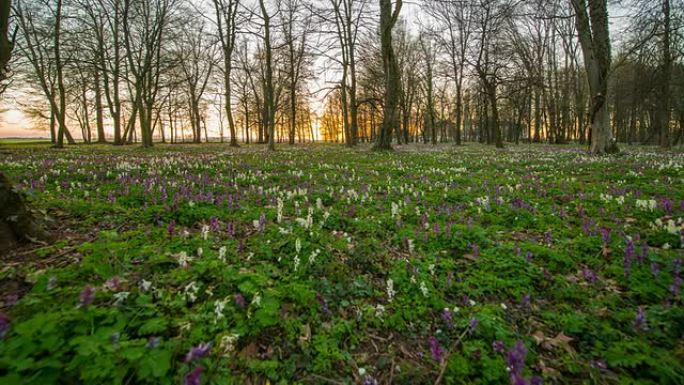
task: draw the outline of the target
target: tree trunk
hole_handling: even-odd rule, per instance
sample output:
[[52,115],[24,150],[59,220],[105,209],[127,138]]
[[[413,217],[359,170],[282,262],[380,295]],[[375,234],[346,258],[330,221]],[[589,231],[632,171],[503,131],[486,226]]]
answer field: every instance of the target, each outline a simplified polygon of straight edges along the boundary
[[103,114],[102,93],[100,79],[100,73],[96,68],[94,75],[95,98],[96,120],[98,140],[97,143],[106,143],[106,139],[105,135]]
[[7,76],[8,70],[7,66],[11,58],[12,46],[12,42],[10,42],[8,34],[9,24],[9,19],[11,7],[11,0],[3,0],[0,4],[0,82],[4,81]]
[[19,242],[30,241],[35,239],[44,240],[49,240],[49,235],[37,225],[35,219],[27,208],[21,195],[14,190],[13,186],[3,173],[0,171],[0,251],[6,251],[17,245]]
[[670,42],[670,32],[671,19],[670,0],[662,0],[663,18],[664,16],[663,31],[662,50],[663,54],[662,63],[660,85],[660,95],[658,103],[659,115],[660,141],[660,146],[664,148],[670,148],[670,87],[672,67],[672,62]]
[[391,0],[380,0],[381,19],[380,21],[381,43],[382,54],[385,76],[385,100],[383,121],[380,130],[375,147],[376,150],[391,150],[391,145],[392,131],[399,126],[399,112],[398,107],[401,90],[401,82],[399,68],[394,51],[392,40],[392,30],[398,18],[402,5],[402,0],[397,0],[393,11]]
[[575,21],[583,54],[589,85],[591,97],[589,118],[591,126],[590,138],[591,142],[591,153],[598,154],[615,153],[619,151],[612,134],[607,101],[608,77],[611,60],[611,53],[609,35],[607,5],[606,0],[588,0],[588,10],[587,6],[587,0],[570,0],[576,12]]

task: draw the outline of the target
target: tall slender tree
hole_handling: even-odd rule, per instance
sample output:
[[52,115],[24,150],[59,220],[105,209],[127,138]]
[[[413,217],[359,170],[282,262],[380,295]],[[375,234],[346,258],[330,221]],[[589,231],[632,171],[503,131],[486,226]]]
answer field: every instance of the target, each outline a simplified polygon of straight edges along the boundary
[[377,150],[388,150],[392,149],[391,143],[393,130],[399,130],[399,104],[401,92],[401,75],[399,69],[397,58],[394,51],[392,35],[392,31],[398,19],[403,4],[402,0],[396,0],[394,7],[391,0],[379,0],[380,6],[380,25],[381,51],[383,62],[385,84],[384,99],[384,112],[383,121],[374,148]]

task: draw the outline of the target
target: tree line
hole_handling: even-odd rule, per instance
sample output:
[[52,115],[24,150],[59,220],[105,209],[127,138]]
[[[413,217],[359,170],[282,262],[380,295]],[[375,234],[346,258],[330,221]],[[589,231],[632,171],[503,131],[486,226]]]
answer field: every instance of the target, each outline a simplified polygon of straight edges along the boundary
[[[48,125],[51,139],[57,148],[72,142],[77,131],[85,142],[110,142],[116,145],[138,142],[147,147],[157,142],[207,142],[215,129],[221,142],[264,143],[272,150],[277,142],[290,143],[320,140],[343,142],[348,146],[367,141],[384,150],[393,144],[477,141],[503,147],[505,142],[590,143],[593,153],[615,152],[617,142],[656,144],[666,148],[684,142],[684,77],[683,0],[627,0],[610,9],[606,0],[429,0],[410,6],[396,0],[12,0],[9,26],[14,46],[10,87],[28,95],[19,101],[24,112]],[[623,31],[610,39],[610,31]]]

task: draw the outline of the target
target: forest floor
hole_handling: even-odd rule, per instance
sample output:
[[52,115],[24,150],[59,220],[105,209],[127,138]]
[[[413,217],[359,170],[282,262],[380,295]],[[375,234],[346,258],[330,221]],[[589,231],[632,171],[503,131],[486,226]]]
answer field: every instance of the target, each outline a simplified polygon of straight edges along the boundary
[[79,146],[57,151],[42,145],[0,147],[0,164],[58,239],[54,244],[28,245],[3,256],[0,271],[0,384],[398,384],[523,383],[602,384],[633,383],[684,384],[684,309],[681,291],[684,232],[684,155],[630,147],[615,157],[592,157],[577,146],[512,146],[504,151],[472,144],[460,147],[411,145],[386,154],[327,145],[283,147],[273,154],[251,145],[236,150],[215,144],[154,147],[151,151],[137,147]]

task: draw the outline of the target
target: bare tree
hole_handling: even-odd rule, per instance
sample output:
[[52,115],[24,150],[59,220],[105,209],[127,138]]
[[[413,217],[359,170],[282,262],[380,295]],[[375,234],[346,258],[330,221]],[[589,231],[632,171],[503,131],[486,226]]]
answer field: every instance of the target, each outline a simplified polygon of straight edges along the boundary
[[[178,66],[182,73],[183,84],[185,84],[190,104],[190,112],[191,124],[193,128],[193,139],[195,143],[199,143],[201,139],[202,123],[201,125],[202,115],[200,109],[201,104],[216,62],[215,42],[208,38],[205,29],[205,23],[199,20],[193,21],[199,25],[196,28],[184,30],[175,40],[176,47],[175,52],[177,59]],[[176,86],[172,84],[171,87]]]
[[423,77],[425,94],[425,103],[424,128],[430,135],[432,144],[435,145],[437,141],[434,99],[434,70],[436,59],[436,50],[433,36],[427,31],[421,31],[419,40],[422,53],[423,64],[425,65],[423,73]]
[[272,17],[264,0],[259,0],[259,5],[261,12],[261,17],[263,22],[262,26],[263,30],[261,37],[263,42],[264,66],[264,77],[263,86],[264,102],[263,125],[268,135],[268,151],[275,151],[275,141],[276,93],[273,80],[274,76],[273,53],[273,44],[271,36],[271,23]]
[[465,74],[466,57],[471,39],[472,31],[472,13],[469,8],[464,2],[450,1],[426,1],[426,10],[435,20],[440,33],[438,35],[442,46],[448,55],[453,78],[456,87],[455,94],[456,99],[455,114],[455,138],[457,146],[461,144],[461,130],[463,126],[463,93]]
[[311,32],[312,15],[309,9],[308,13],[303,13],[306,8],[301,0],[284,0],[280,11],[281,17],[281,25],[285,48],[285,64],[287,76],[287,81],[289,108],[289,124],[288,141],[290,145],[295,144],[295,138],[297,123],[298,94],[302,81],[306,75],[306,68],[308,57],[307,49],[309,36]]
[[[58,132],[52,135],[55,147],[62,148],[65,135],[69,143],[75,143],[66,125],[66,89],[64,83],[63,72],[64,68],[61,53],[63,4],[61,0],[57,0],[56,3],[40,4],[32,3],[27,0],[17,1],[14,11],[21,37],[18,47],[19,51],[29,62],[33,70],[33,77],[38,83],[49,103],[51,112],[50,117],[58,124]],[[42,7],[46,5],[50,6],[50,12],[47,16]]]
[[223,68],[224,96],[225,110],[228,121],[231,138],[230,139],[230,144],[233,148],[238,146],[236,125],[232,109],[232,82],[233,54],[235,50],[238,30],[238,12],[240,4],[240,0],[212,0],[214,5],[219,38],[223,54]]
[[[161,53],[165,35],[165,29],[169,21],[171,8],[176,6],[176,0],[152,0],[146,1],[124,0],[123,20],[124,36],[124,41],[127,52],[127,69],[133,77],[128,81],[133,91],[133,115],[138,117],[143,147],[149,147],[153,146],[153,110],[158,97],[162,63]],[[126,129],[133,130],[132,124]]]

